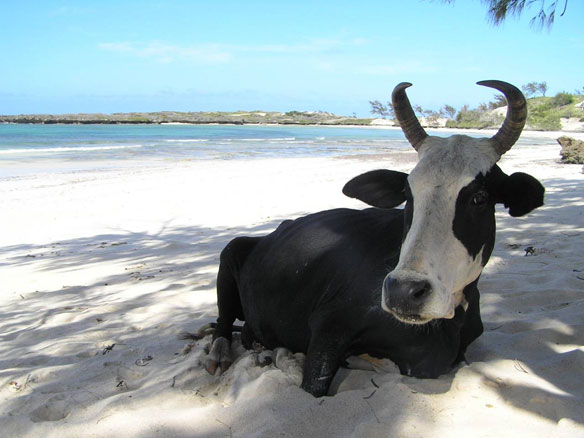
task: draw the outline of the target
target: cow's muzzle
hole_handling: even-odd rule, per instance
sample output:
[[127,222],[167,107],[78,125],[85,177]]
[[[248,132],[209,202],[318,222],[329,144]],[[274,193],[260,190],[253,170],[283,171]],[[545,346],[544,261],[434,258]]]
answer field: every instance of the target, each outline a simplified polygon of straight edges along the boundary
[[432,319],[425,316],[423,311],[424,307],[432,293],[432,287],[429,281],[421,279],[396,279],[389,275],[383,281],[382,296],[382,307],[387,311],[391,313],[398,319],[403,322],[413,324],[422,324],[427,322]]

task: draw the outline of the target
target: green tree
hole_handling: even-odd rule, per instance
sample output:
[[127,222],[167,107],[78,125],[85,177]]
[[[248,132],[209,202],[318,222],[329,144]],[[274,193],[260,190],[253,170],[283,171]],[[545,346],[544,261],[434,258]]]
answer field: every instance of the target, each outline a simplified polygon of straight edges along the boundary
[[521,88],[523,92],[527,99],[528,98],[533,97],[537,90],[536,89],[535,84],[536,83],[532,82],[521,86]]
[[498,94],[494,96],[494,100],[488,103],[488,108],[489,110],[493,110],[507,105],[507,102],[504,96],[500,94]]
[[382,104],[380,101],[374,100],[376,101],[369,101],[371,108],[370,113],[377,114],[383,118],[388,117],[394,117],[393,105],[388,101],[387,106]]
[[537,93],[541,93],[545,97],[548,87],[546,82],[530,82],[530,83],[523,85],[521,88],[527,98],[534,97]]
[[[567,9],[568,4],[568,0],[555,0],[546,2],[546,0],[480,0],[488,6],[488,19],[495,25],[500,25],[511,15],[520,17],[525,9],[536,5],[540,8],[531,19],[530,24],[535,27],[540,29],[544,27],[550,28],[553,24],[556,17],[556,12],[561,9],[560,17],[564,15]],[[441,0],[446,3],[454,3],[456,0]]]
[[413,104],[412,107],[413,108],[415,113],[417,113],[419,117],[424,117],[425,115],[425,110],[420,106],[422,105]]
[[452,119],[455,117],[456,113],[456,109],[453,107],[447,104],[445,104],[442,109],[443,113],[449,118]]

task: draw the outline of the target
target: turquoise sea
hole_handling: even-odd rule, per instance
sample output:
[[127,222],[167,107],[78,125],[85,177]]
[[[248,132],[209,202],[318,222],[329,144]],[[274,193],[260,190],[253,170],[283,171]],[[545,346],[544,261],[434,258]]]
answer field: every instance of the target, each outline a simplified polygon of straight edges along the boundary
[[234,159],[241,158],[295,156],[327,156],[340,154],[373,153],[389,149],[400,149],[408,147],[401,131],[360,128],[287,126],[181,125],[46,125],[6,124],[0,126],[0,160],[54,158],[72,160],[108,159],[113,160],[152,158]]
[[[222,160],[294,157],[324,157],[387,153],[411,148],[400,130],[353,127],[276,126],[250,125],[243,126],[225,125],[58,125],[0,124],[0,177],[20,176],[25,174],[122,167],[182,160]],[[429,130],[429,134],[448,135],[439,131],[434,133]]]

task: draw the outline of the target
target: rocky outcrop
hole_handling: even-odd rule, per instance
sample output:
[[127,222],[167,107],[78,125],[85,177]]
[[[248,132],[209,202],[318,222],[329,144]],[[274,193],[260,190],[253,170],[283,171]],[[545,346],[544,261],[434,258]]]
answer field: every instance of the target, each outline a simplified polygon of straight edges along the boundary
[[562,148],[560,154],[562,158],[562,163],[573,164],[584,164],[584,141],[578,140],[567,136],[563,136],[557,139]]

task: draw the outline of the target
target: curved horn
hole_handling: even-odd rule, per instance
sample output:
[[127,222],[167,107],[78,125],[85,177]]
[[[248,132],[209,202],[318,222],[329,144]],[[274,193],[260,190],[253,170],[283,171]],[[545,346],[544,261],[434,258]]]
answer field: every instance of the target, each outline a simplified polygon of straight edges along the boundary
[[405,92],[405,89],[411,86],[411,83],[404,82],[397,85],[392,92],[392,103],[395,115],[409,143],[417,150],[423,141],[428,136],[420,124],[412,108],[409,100]]
[[497,152],[502,155],[512,147],[518,139],[525,125],[527,116],[527,109],[525,97],[519,89],[512,85],[502,81],[492,80],[481,81],[476,84],[496,89],[504,94],[507,101],[507,111],[505,121],[499,130],[492,138]]

